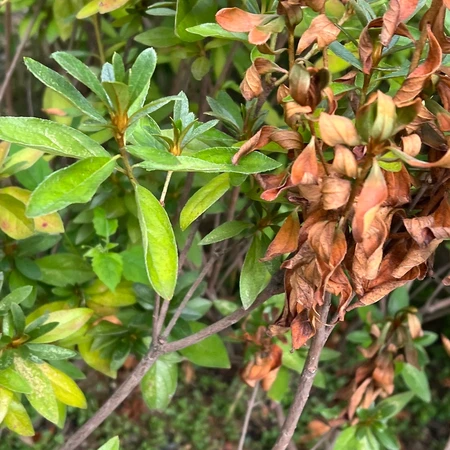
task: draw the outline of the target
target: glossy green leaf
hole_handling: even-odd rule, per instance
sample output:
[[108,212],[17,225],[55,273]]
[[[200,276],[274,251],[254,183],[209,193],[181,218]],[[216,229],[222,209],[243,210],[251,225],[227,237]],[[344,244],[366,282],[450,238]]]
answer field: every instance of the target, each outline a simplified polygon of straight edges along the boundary
[[120,307],[129,306],[136,303],[137,299],[131,282],[123,281],[119,283],[114,291],[109,290],[108,287],[99,280],[97,280],[84,291],[88,300],[93,302],[98,305],[113,307]]
[[97,449],[100,450],[120,450],[120,443],[119,438],[120,437],[116,436],[107,441],[107,442]]
[[213,303],[215,307],[223,316],[227,316],[235,311],[239,308],[239,305],[228,300],[224,300],[216,299],[218,300],[213,300]]
[[199,245],[208,245],[228,239],[232,238],[238,235],[243,231],[251,227],[251,224],[245,222],[239,221],[230,221],[220,225],[208,234],[200,241]]
[[150,47],[163,48],[171,47],[180,43],[180,39],[174,34],[173,27],[167,27],[161,26],[150,29],[139,34],[135,37],[135,41]]
[[431,398],[431,394],[428,379],[426,373],[422,370],[420,370],[408,363],[403,363],[403,367],[401,373],[403,379],[410,390],[421,399],[426,402],[430,402]]
[[240,288],[240,295],[242,304],[245,309],[249,308],[253,303],[259,294],[267,285],[270,280],[270,274],[264,263],[259,260],[264,256],[265,249],[263,247],[261,238],[258,233],[253,239],[250,247],[245,257],[244,263],[242,267],[239,286]]
[[211,63],[209,59],[205,56],[201,56],[196,58],[192,64],[191,69],[192,74],[195,79],[199,81],[202,80],[205,75],[209,72],[211,65]]
[[140,108],[141,108],[145,101],[153,74],[156,67],[157,59],[157,55],[153,48],[148,48],[139,54],[130,70],[129,80],[128,84],[130,93],[130,105],[129,114],[130,116]]
[[144,377],[140,383],[143,398],[145,402],[150,409],[158,409],[162,410],[167,407],[176,391],[177,385],[178,369],[178,365],[167,362],[162,359],[158,359]]
[[121,258],[119,254],[111,253],[104,253],[99,251],[95,253],[92,262],[93,269],[96,274],[103,283],[113,292],[119,283],[121,279],[123,267],[123,263]]
[[356,68],[362,71],[362,66],[359,60],[345,47],[339,42],[337,41],[333,41],[328,47],[333,53]]
[[190,300],[186,306],[183,310],[181,314],[181,318],[188,321],[197,320],[204,316],[209,310],[212,306],[212,301],[198,297]]
[[[114,81],[104,81],[102,84],[108,95],[111,100],[112,105],[114,110],[117,115],[125,115],[130,103],[130,98],[129,89],[127,85],[123,83]],[[112,74],[114,69],[111,69]]]
[[376,438],[386,449],[391,450],[399,450],[400,448],[398,441],[392,431],[387,427],[373,427],[373,431]]
[[238,149],[221,147],[203,150],[189,156],[179,156],[177,159],[179,164],[175,165],[161,163],[157,161],[145,161],[136,165],[147,170],[158,170],[182,172],[223,172],[249,174],[261,173],[273,170],[279,167],[282,164],[258,152],[253,152],[241,159],[237,165],[232,164],[231,160]]
[[24,58],[26,66],[35,77],[47,86],[57,92],[68,100],[82,112],[91,118],[101,123],[106,123],[106,121],[74,86],[65,78],[58,73],[50,69],[44,65],[30,58]]
[[71,378],[61,371],[46,363],[38,365],[45,375],[50,381],[55,395],[58,400],[66,405],[83,409],[87,407],[86,399],[83,393],[77,385]]
[[54,345],[49,344],[45,344],[27,343],[25,345],[32,354],[43,360],[63,360],[74,357],[78,354],[75,351],[65,348]]
[[398,414],[414,396],[414,393],[410,392],[405,392],[400,394],[394,395],[383,400],[376,406],[375,411],[376,413],[382,420],[386,420]]
[[[226,368],[230,368],[231,366],[227,351],[225,346],[221,339],[218,335],[213,335],[203,340],[180,351],[180,353],[193,363],[205,367]],[[193,334],[203,329],[207,326],[198,322],[189,322],[189,327],[192,335]],[[177,337],[184,337],[187,335],[182,335]]]
[[147,273],[151,283],[156,292],[161,295],[164,299],[170,300],[173,296],[177,279],[178,263],[178,259],[177,250],[174,233],[168,216],[165,210],[151,192],[141,186],[136,186],[136,201],[138,208],[138,213],[144,248]]
[[25,286],[16,289],[1,300],[0,301],[0,312],[8,311],[13,304],[19,304],[28,298],[32,291],[32,286]]
[[54,391],[50,382],[46,375],[42,371],[39,365],[19,357],[14,358],[14,365],[15,369],[28,383],[32,387],[32,392],[25,395],[35,410],[44,417],[51,422],[57,424],[59,419],[59,414],[58,407]]
[[31,341],[33,343],[48,343],[63,339],[75,333],[89,320],[93,313],[92,309],[86,308],[74,308],[72,309],[50,312],[44,324],[57,323],[57,326],[47,333]]
[[178,96],[167,96],[150,102],[139,109],[130,117],[129,121],[130,125],[142,118],[156,111],[169,103],[178,99]]
[[178,0],[176,3],[177,6],[175,20],[175,34],[185,42],[193,42],[201,39],[198,35],[190,33],[187,28],[210,22],[214,22],[214,16],[217,11],[216,5],[212,2],[208,0]]
[[54,52],[51,56],[64,70],[87,87],[99,97],[106,105],[110,104],[110,101],[105,91],[97,77],[88,66],[71,54],[64,52]]
[[147,285],[149,285],[149,281],[146,269],[144,254],[143,250],[141,246],[135,246],[121,253],[121,255],[123,262],[123,276],[126,280]]
[[30,385],[25,378],[18,374],[13,368],[9,367],[9,368],[0,371],[0,386],[5,389],[15,392],[27,394],[31,393],[32,390]]
[[399,311],[404,308],[406,308],[409,304],[409,294],[408,289],[405,285],[394,290],[390,295],[388,301],[388,313],[393,316]]
[[214,178],[192,195],[182,210],[180,216],[180,225],[182,230],[185,229],[211,206],[223,196],[230,187],[229,175],[225,173]]
[[289,390],[289,385],[290,375],[288,370],[284,367],[280,367],[274,382],[267,393],[268,397],[272,400],[279,402],[283,399],[285,395]]
[[185,30],[191,33],[196,34],[204,37],[208,37],[240,41],[244,42],[248,42],[248,37],[246,33],[232,32],[226,31],[216,23],[202,23],[202,24],[189,27]]
[[42,182],[32,194],[27,209],[27,215],[30,217],[36,217],[58,211],[73,203],[85,203],[89,201],[95,193],[102,182],[103,182],[110,176],[114,169],[118,155],[114,158],[106,158],[100,157],[88,158],[77,162],[69,166],[54,172]]
[[81,132],[71,127],[47,120],[37,118],[19,117],[0,117],[0,138],[8,142],[19,144],[28,147],[39,149],[52,154],[80,159],[95,156],[109,156],[109,154],[96,142]]
[[9,406],[6,416],[5,416],[2,424],[12,431],[22,436],[34,436],[34,431],[32,423],[30,418],[25,408],[18,400],[12,399]]
[[340,433],[334,444],[333,450],[349,450],[355,448],[356,450],[356,439],[355,435],[356,431],[356,426],[351,427],[347,428]]
[[37,260],[36,261],[41,271],[41,281],[52,286],[64,287],[69,285],[82,284],[92,279],[94,275],[89,264],[81,257],[77,255],[68,253],[58,253],[43,257]]
[[114,73],[115,79],[116,80],[120,82],[125,82],[126,73],[124,64],[122,56],[118,53],[114,52],[112,59],[112,64],[114,69]]

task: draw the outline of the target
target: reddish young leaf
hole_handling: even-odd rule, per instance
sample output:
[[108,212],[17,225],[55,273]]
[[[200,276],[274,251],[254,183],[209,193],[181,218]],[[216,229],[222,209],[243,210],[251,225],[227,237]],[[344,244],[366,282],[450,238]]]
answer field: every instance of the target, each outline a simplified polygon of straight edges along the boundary
[[363,187],[357,201],[355,208],[355,212],[352,224],[352,230],[354,238],[357,242],[361,242],[365,233],[369,228],[382,203],[387,199],[388,193],[387,186],[381,170],[375,158],[370,172],[364,183]]
[[272,259],[277,256],[290,253],[296,251],[298,247],[298,243],[300,228],[298,213],[294,212],[288,216],[272,242],[269,246],[263,259],[264,262]]
[[312,20],[308,29],[301,35],[296,52],[298,54],[302,53],[308,47],[315,42],[317,42],[317,46],[321,49],[335,41],[340,32],[340,30],[334,23],[329,20],[325,14],[320,14]]

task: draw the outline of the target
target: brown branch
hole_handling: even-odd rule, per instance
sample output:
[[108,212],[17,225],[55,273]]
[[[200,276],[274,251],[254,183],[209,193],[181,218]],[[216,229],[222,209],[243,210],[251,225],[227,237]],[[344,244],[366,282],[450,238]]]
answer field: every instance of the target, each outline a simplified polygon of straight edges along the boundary
[[[11,59],[11,44],[12,30],[11,21],[12,17],[11,10],[11,6],[10,2],[6,3],[4,18],[5,40],[5,50],[4,54],[5,60],[5,67],[9,67]],[[13,115],[13,106],[12,89],[8,89],[6,93],[6,111],[8,115]]]
[[239,444],[237,450],[244,450],[245,439],[247,434],[248,428],[250,421],[251,415],[255,405],[255,401],[258,393],[259,387],[259,380],[253,388],[253,391],[250,399],[248,405],[242,428]]
[[[285,450],[288,446],[292,438],[303,410],[309,397],[314,379],[317,373],[320,356],[322,350],[330,332],[324,324],[317,331],[312,340],[305,364],[299,381],[297,390],[292,404],[285,422],[274,446],[272,450]],[[318,323],[326,324],[331,303],[331,296],[327,294],[323,305],[321,309],[320,320]]]
[[[283,409],[280,403],[273,401],[273,407],[275,411],[277,420],[280,427],[280,429],[283,425],[286,419]],[[295,444],[293,440],[291,440],[287,448],[287,450],[297,450],[297,446]]]
[[30,21],[23,37],[19,45],[16,50],[13,60],[12,60],[4,79],[3,83],[0,89],[0,106],[1,104],[14,72],[26,44],[27,43],[34,25],[40,13],[43,2],[42,0],[36,5],[33,17]]
[[[269,284],[265,289],[258,297],[252,306],[246,310],[241,308],[230,315],[192,335],[174,342],[161,345],[157,342],[153,342],[148,353],[140,362],[129,377],[116,391],[97,412],[94,416],[90,419],[73,435],[68,440],[60,450],[74,450],[93,432],[106,420],[109,416],[128,396],[139,384],[145,374],[153,365],[161,355],[188,347],[214,334],[221,332],[230,327],[259,306],[267,299],[283,290],[283,273],[279,272],[274,276]],[[169,303],[164,301],[163,307]]]

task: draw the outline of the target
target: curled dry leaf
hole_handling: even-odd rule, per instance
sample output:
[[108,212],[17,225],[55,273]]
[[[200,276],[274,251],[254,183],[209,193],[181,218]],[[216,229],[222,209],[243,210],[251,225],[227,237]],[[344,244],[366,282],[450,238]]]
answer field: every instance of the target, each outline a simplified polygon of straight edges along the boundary
[[420,94],[426,81],[433,74],[439,69],[442,59],[442,50],[429,25],[427,25],[427,30],[429,46],[428,56],[427,57],[423,64],[419,65],[405,80],[394,98],[395,103],[398,105],[402,105],[411,101],[418,95]]
[[298,213],[294,212],[288,216],[272,242],[269,246],[263,259],[263,261],[268,261],[278,256],[296,251],[298,247],[298,243],[300,228]]
[[249,42],[256,45],[264,44],[269,38],[271,34],[257,29],[257,27],[263,23],[267,16],[260,14],[255,14],[244,11],[238,8],[224,8],[217,12],[216,17],[217,23],[225,30],[233,32],[249,32]]
[[340,174],[346,176],[350,178],[357,178],[357,173],[358,167],[356,159],[353,153],[346,147],[339,144],[335,146],[335,154],[332,166],[335,171]]
[[327,145],[334,146],[339,144],[343,144],[351,146],[359,145],[360,140],[353,122],[348,118],[340,116],[332,115],[322,112],[319,118],[319,126],[322,139]]
[[312,319],[309,317],[308,310],[305,309],[299,314],[295,317],[291,324],[292,342],[292,348],[296,350],[302,347],[310,338],[314,336],[316,332],[314,316]]
[[335,41],[341,30],[332,22],[328,18],[325,14],[320,14],[312,20],[309,28],[301,35],[296,52],[298,54],[302,53],[308,47],[315,42],[317,42],[317,46],[321,49]]
[[323,182],[321,191],[322,195],[323,208],[326,210],[330,210],[337,209],[345,205],[346,205],[350,195],[351,185],[350,181],[339,178],[333,177],[326,177]]
[[415,11],[419,0],[390,0],[388,9],[383,16],[383,24],[380,39],[381,43],[385,46],[389,44],[399,24],[409,18]]
[[432,31],[440,45],[443,52],[447,54],[450,53],[450,39],[445,33],[445,24],[446,12],[449,7],[447,4],[450,2],[448,0],[444,0],[444,4],[441,5],[434,17],[431,17],[431,27]]
[[385,179],[376,159],[374,159],[372,167],[368,177],[366,179],[360,194],[359,194],[355,208],[355,212],[352,225],[352,231],[356,242],[361,242],[365,233],[369,228],[375,216],[381,205],[388,198],[388,192]]
[[300,149],[303,144],[302,136],[298,132],[291,130],[278,130],[273,132],[270,136],[271,141],[276,143],[285,149],[288,150]]
[[410,135],[404,136],[402,136],[402,146],[403,152],[409,156],[414,157],[419,153],[421,148],[422,144],[421,138],[416,134],[415,133]]
[[401,170],[397,172],[383,171],[384,176],[387,186],[388,196],[384,204],[393,207],[397,207],[401,206],[410,202],[411,176],[403,164]]
[[237,153],[232,157],[232,163],[236,165],[242,157],[246,155],[259,148],[261,148],[268,144],[270,141],[271,134],[275,131],[275,127],[267,126],[263,126],[257,133],[240,147]]
[[305,147],[292,166],[291,175],[291,180],[294,185],[301,184],[316,184],[318,180],[319,170],[316,154],[315,145],[315,139],[313,136],[310,143]]
[[242,94],[244,98],[248,101],[259,96],[263,92],[263,88],[260,76],[254,64],[252,64],[246,72],[243,80],[240,85],[240,89]]

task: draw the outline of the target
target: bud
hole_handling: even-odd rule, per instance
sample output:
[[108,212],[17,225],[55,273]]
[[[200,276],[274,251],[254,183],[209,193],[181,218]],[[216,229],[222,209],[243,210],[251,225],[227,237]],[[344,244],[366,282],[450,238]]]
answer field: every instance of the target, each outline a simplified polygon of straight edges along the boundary
[[277,11],[279,15],[285,16],[286,25],[291,32],[293,31],[298,24],[302,21],[303,17],[303,12],[300,4],[295,1],[289,0],[287,1],[281,1],[278,6]]

